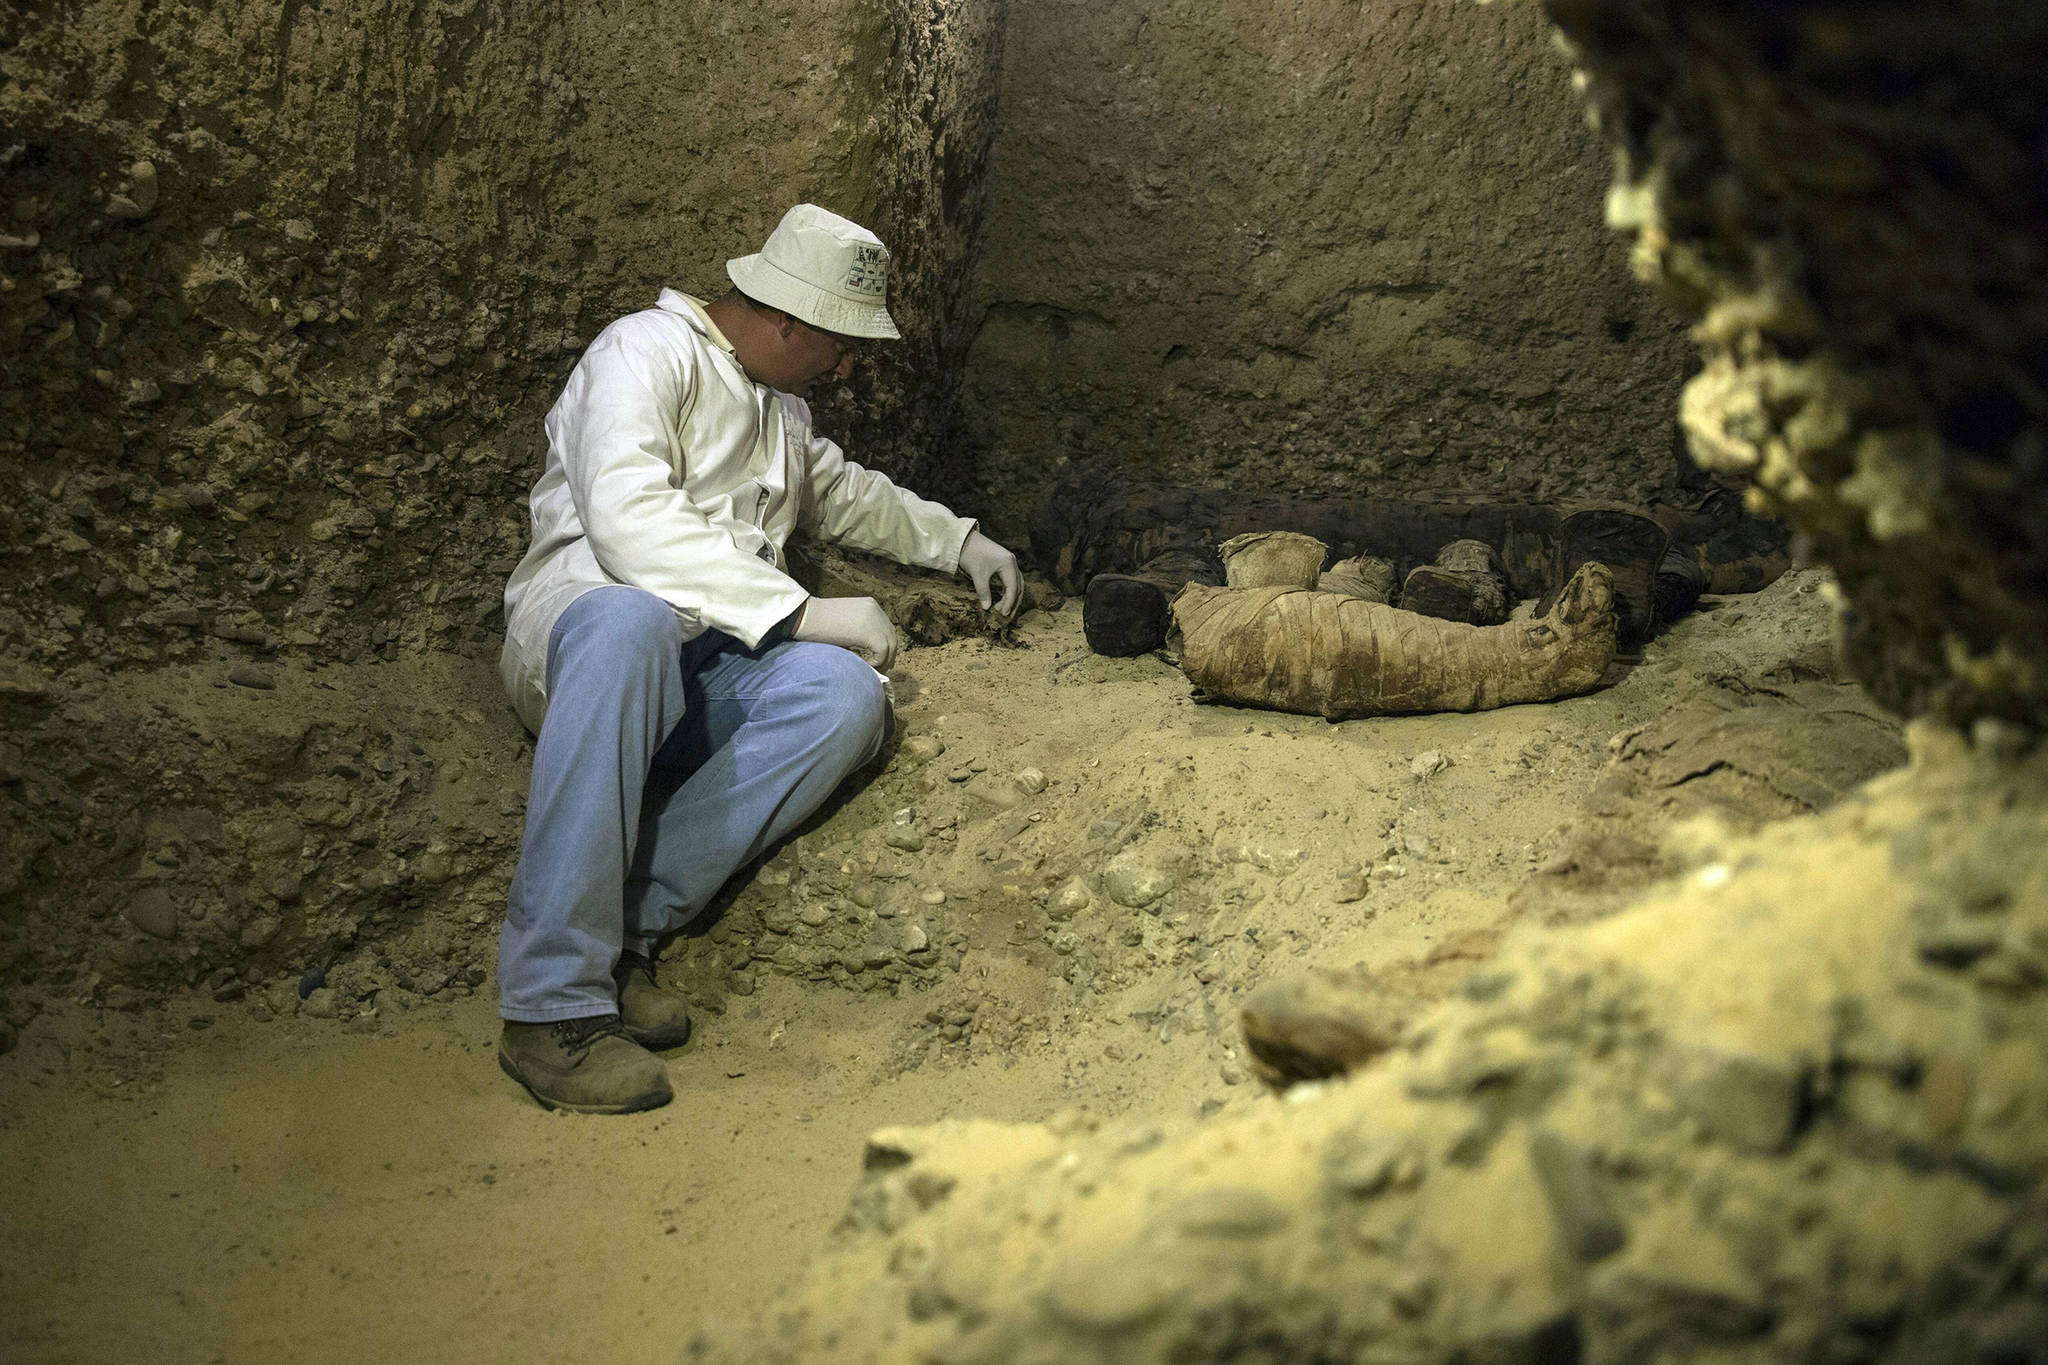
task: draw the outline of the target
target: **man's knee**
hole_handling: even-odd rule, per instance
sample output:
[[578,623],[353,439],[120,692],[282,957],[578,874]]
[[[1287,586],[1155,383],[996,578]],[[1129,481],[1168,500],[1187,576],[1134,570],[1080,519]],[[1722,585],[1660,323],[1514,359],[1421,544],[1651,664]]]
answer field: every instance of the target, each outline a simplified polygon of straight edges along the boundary
[[551,666],[559,669],[562,655],[573,649],[581,654],[597,654],[618,662],[664,666],[679,658],[682,642],[680,624],[673,609],[659,597],[639,589],[620,586],[595,589],[573,603],[562,615]]
[[792,661],[799,669],[821,730],[832,735],[837,743],[858,754],[857,763],[879,751],[887,721],[887,706],[880,675],[856,654],[836,646],[804,642],[792,646]]

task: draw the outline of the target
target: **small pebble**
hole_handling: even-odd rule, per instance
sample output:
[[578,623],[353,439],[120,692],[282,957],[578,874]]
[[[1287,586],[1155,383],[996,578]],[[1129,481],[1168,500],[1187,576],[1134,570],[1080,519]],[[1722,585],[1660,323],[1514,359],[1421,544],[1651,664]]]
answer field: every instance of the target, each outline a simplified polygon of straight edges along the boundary
[[1409,769],[1412,776],[1418,779],[1424,779],[1442,771],[1449,766],[1449,761],[1441,751],[1429,750],[1416,755],[1410,762]]
[[915,763],[924,763],[936,758],[946,752],[946,746],[942,740],[933,735],[912,735],[905,739],[901,745],[900,752],[905,759]]
[[1048,915],[1055,919],[1066,919],[1089,908],[1093,903],[1094,897],[1084,880],[1078,875],[1068,877],[1055,891],[1048,904]]
[[1034,767],[1028,767],[1019,771],[1015,777],[1016,786],[1028,794],[1040,794],[1047,788],[1047,778],[1043,771]]
[[1110,897],[1118,903],[1133,908],[1143,908],[1152,904],[1174,889],[1178,879],[1175,869],[1164,864],[1149,864],[1129,854],[1121,854],[1111,860],[1105,869],[1103,883]]
[[153,937],[168,940],[176,936],[178,925],[177,908],[167,893],[160,888],[149,888],[127,898],[123,906],[123,915],[139,929]]
[[976,776],[968,783],[966,790],[969,795],[982,802],[1001,810],[1011,810],[1023,802],[1024,794],[1013,784],[985,776]]
[[266,670],[249,666],[241,666],[231,670],[228,675],[228,680],[236,685],[257,690],[272,690],[275,686],[274,677]]
[[1435,1300],[1436,1288],[1434,1281],[1424,1272],[1416,1270],[1405,1270],[1396,1273],[1390,1284],[1391,1300],[1397,1312],[1405,1318],[1418,1318],[1427,1312]]
[[1998,718],[1986,716],[1973,721],[1970,734],[1972,744],[1978,751],[1989,754],[1997,760],[2009,762],[2024,756],[2038,740],[2033,732],[2022,725]]

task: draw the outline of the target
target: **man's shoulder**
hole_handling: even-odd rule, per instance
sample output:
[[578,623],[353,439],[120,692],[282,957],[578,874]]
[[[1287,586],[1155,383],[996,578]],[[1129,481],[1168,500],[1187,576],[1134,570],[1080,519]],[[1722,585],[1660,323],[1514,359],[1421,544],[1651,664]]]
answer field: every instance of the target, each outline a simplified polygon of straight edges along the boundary
[[682,319],[662,309],[651,308],[624,315],[606,326],[591,342],[578,366],[585,370],[593,363],[603,368],[621,364],[647,382],[681,385],[685,390],[694,389],[698,377],[709,363],[708,342]]
[[593,342],[593,346],[604,344],[644,350],[678,350],[693,354],[709,343],[686,319],[660,307],[652,307],[621,316],[604,328]]
[[807,432],[813,428],[812,413],[808,402],[802,397],[780,390],[771,390],[784,410],[785,419],[798,424]]

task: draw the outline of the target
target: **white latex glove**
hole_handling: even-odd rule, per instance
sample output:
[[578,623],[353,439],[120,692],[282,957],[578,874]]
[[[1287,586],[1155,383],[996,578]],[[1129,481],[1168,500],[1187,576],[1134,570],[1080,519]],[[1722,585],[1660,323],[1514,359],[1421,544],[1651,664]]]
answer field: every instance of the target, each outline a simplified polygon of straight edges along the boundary
[[811,597],[802,608],[792,631],[792,639],[832,644],[855,652],[878,671],[885,671],[892,665],[898,649],[897,634],[887,615],[873,598],[829,598]]
[[992,601],[992,582],[1000,576],[1005,589],[1001,599],[992,609],[1006,618],[1015,613],[1021,589],[1021,572],[1014,554],[976,530],[969,533],[958,558],[960,569],[970,577],[976,587],[980,606],[985,610],[990,609]]

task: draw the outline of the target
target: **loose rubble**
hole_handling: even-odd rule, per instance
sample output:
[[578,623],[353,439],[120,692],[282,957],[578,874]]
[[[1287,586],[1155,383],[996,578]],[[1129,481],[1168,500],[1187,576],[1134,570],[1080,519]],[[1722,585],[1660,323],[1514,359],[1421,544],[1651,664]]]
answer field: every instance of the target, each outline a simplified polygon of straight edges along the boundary
[[1912,770],[1882,778],[1828,814],[1702,848],[1693,874],[1628,911],[1579,930],[1520,935],[1438,1009],[1351,1058],[1352,1078],[1297,1085],[1283,1103],[1161,1135],[1156,1127],[943,1126],[876,1134],[842,1240],[772,1319],[702,1335],[685,1358],[721,1362],[808,1358],[827,1349],[847,1360],[1102,1361],[1351,1358],[1643,1359],[1731,1351],[1756,1359],[1864,1358],[1873,1320],[1888,1323],[1888,1359],[2032,1359],[2048,1317],[2037,1287],[2047,1268],[2048,1111],[2036,1085],[2048,1031],[2048,865],[2029,833],[2048,817],[2048,757],[1987,763],[1951,731],[1917,730]]

